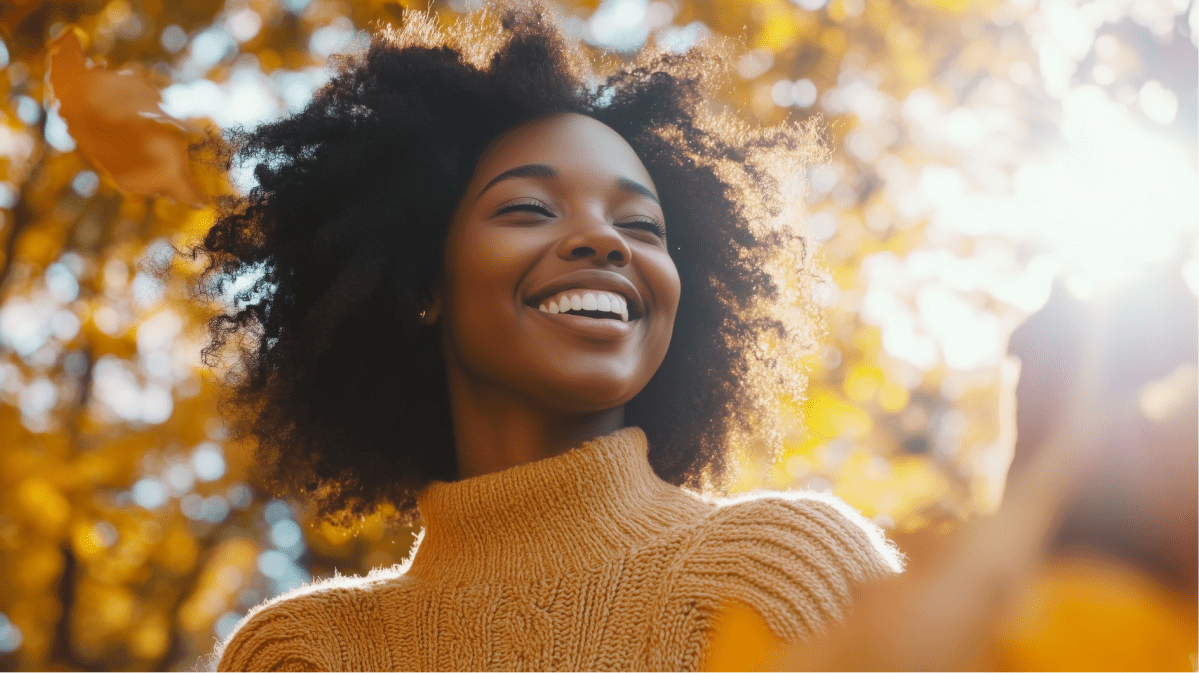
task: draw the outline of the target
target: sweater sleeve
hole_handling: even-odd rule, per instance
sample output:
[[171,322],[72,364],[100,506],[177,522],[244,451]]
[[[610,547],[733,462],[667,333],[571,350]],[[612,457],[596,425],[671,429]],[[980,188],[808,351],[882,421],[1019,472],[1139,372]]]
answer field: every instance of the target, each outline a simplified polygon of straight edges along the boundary
[[778,493],[732,503],[716,509],[681,567],[680,580],[699,595],[712,596],[722,603],[740,601],[758,613],[776,636],[791,641],[819,631],[843,617],[849,605],[851,583],[901,572],[900,556],[878,528],[838,499],[826,495]]
[[267,603],[249,614],[214,654],[219,658],[216,671],[323,671],[346,670],[335,644],[337,640],[333,622],[322,618],[322,599],[316,595],[303,595]]

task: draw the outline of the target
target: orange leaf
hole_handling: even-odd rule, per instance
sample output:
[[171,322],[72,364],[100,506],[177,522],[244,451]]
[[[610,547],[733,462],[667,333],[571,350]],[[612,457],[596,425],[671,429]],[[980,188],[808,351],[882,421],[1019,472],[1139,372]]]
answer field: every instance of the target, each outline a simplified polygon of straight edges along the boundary
[[71,28],[51,43],[47,64],[47,77],[53,96],[60,105],[59,111],[79,149],[95,166],[109,174],[121,189],[131,193],[165,195],[184,203],[201,207],[208,199],[196,185],[189,166],[189,135],[198,131],[161,112],[161,97],[145,72],[134,67],[115,72],[86,62],[78,29]]
[[732,601],[718,615],[713,637],[703,663],[702,671],[745,671],[784,670],[779,667],[788,644],[773,633],[763,618],[752,608],[740,601]]

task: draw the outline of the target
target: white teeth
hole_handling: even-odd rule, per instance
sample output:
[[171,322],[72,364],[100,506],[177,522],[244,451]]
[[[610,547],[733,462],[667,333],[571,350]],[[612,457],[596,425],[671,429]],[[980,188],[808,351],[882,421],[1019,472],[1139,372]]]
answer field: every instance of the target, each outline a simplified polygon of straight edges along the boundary
[[626,301],[621,297],[614,297],[611,309],[612,311],[621,315],[622,321],[628,322],[628,313]]
[[538,311],[550,313],[564,313],[568,311],[597,311],[619,315],[622,321],[627,322],[629,318],[628,304],[626,299],[618,294],[600,291],[595,291],[575,294],[561,293],[540,304]]

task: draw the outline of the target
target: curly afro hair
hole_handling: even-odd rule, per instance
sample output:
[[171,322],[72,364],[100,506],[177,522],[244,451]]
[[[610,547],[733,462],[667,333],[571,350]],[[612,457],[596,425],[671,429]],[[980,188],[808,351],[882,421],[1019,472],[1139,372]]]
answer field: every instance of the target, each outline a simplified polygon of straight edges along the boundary
[[320,516],[347,522],[390,502],[404,521],[417,519],[416,494],[432,480],[455,480],[457,469],[438,328],[416,322],[440,272],[446,230],[456,204],[486,146],[502,132],[541,117],[570,112],[591,116],[617,131],[639,155],[658,189],[683,290],[673,338],[663,364],[644,390],[626,405],[626,421],[646,431],[651,467],[666,482],[699,490],[720,491],[734,476],[733,452],[778,446],[780,409],[803,394],[800,358],[815,340],[808,295],[815,273],[799,221],[804,168],[823,153],[817,130],[807,125],[755,130],[711,109],[710,94],[727,58],[721,45],[642,54],[631,63],[610,63],[607,71],[563,37],[554,16],[540,5],[482,10],[443,28],[436,17],[413,12],[400,27],[383,29],[359,52],[337,57],[332,78],[301,112],[250,131],[232,131],[221,141],[224,167],[251,166],[258,184],[244,198],[227,197],[196,253],[208,260],[198,286],[208,298],[234,296],[233,306],[210,320],[205,359],[211,365],[233,350],[227,401],[235,409],[237,434],[257,440],[256,468],[276,492],[306,497]]

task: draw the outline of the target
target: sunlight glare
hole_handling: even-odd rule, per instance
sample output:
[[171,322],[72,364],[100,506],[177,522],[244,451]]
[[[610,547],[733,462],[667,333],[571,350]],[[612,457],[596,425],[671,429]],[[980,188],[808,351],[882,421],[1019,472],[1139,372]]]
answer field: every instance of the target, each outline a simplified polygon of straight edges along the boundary
[[1018,222],[1013,223],[1018,232],[1049,244],[1068,272],[1080,274],[1098,286],[1110,286],[1136,273],[1141,267],[1165,260],[1177,249],[1184,236],[1193,235],[1199,218],[1199,206],[1194,197],[1199,174],[1182,149],[1137,124],[1124,108],[1111,101],[1101,89],[1084,85],[1065,96],[1062,132],[1068,146],[1047,161],[1025,166],[1014,176]]

